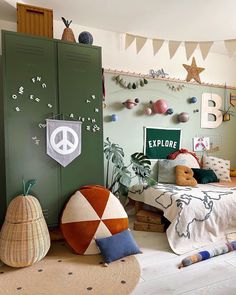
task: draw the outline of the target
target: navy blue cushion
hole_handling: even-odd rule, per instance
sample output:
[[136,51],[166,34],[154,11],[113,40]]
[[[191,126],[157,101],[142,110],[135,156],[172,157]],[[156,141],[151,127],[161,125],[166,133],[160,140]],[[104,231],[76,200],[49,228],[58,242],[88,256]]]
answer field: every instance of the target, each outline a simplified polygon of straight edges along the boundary
[[196,179],[199,184],[204,184],[212,182],[219,182],[219,180],[216,175],[214,171],[210,169],[202,169],[192,168],[192,169],[194,173],[193,177]]
[[101,254],[105,262],[108,263],[133,254],[137,254],[142,253],[139,248],[130,231],[126,230],[119,233],[109,237],[97,239],[95,240],[97,245],[101,252]]

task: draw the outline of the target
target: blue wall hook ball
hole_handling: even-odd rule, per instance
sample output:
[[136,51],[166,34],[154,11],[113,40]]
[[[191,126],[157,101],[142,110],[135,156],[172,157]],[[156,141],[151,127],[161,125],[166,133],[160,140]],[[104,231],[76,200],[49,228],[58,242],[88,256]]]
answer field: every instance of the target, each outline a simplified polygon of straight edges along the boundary
[[167,115],[172,115],[174,111],[172,108],[168,108],[166,112]]
[[197,98],[195,97],[191,97],[189,100],[190,103],[196,103],[197,102]]
[[93,37],[91,33],[86,31],[84,31],[80,33],[78,39],[79,43],[87,44],[92,45],[93,43]]
[[116,114],[112,114],[111,117],[111,121],[113,121],[113,122],[118,120],[118,116]]

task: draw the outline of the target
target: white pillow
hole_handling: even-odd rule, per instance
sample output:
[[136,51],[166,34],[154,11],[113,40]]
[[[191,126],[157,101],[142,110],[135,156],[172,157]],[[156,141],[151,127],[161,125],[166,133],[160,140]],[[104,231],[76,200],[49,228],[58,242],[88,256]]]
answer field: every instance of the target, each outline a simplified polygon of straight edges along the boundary
[[198,162],[194,156],[189,153],[181,153],[174,159],[180,160],[184,160],[185,162],[185,166],[189,167],[190,168],[200,168],[200,166]]
[[203,158],[203,168],[206,169],[212,169],[215,173],[218,179],[223,180],[230,181],[230,161],[215,157],[211,156],[208,156],[204,155]]

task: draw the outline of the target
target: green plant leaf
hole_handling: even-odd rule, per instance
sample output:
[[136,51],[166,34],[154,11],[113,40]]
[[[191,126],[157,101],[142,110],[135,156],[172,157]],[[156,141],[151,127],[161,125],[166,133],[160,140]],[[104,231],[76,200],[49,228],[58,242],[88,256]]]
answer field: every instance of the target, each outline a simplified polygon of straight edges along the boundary
[[142,153],[135,153],[131,155],[131,159],[132,167],[133,170],[137,176],[144,180],[148,175],[149,177],[150,171],[150,167],[151,163],[146,156]]
[[107,142],[104,143],[104,152],[105,156],[108,161],[111,159],[112,163],[116,165],[122,166],[123,162],[124,152],[122,148],[117,144],[111,143],[109,140],[109,138],[107,138]]
[[123,172],[121,175],[120,179],[119,180],[119,181],[122,185],[127,187],[128,188],[130,187],[131,181],[131,176],[130,172],[126,173],[128,172]]
[[142,153],[135,153],[131,155],[131,161],[133,164],[142,165],[146,164],[151,165],[151,163],[149,159]]

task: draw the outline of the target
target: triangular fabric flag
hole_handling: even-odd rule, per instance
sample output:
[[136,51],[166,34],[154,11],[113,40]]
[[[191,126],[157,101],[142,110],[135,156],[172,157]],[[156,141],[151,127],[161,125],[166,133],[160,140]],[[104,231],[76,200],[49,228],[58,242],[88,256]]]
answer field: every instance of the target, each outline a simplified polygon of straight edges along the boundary
[[137,54],[138,54],[145,44],[147,40],[147,38],[136,36],[136,48]]
[[169,49],[170,59],[174,56],[182,41],[169,41]]
[[164,42],[164,40],[162,39],[154,39],[152,40],[153,44],[153,51],[154,55],[156,55],[162,46]]
[[132,44],[135,39],[135,36],[130,34],[126,34],[125,39],[125,49],[126,49]]
[[198,44],[198,42],[187,41],[183,42],[185,43],[185,47],[187,60],[189,59],[195,50]]
[[207,56],[214,42],[212,41],[206,41],[202,42],[199,42],[199,45],[202,56],[203,60],[204,58],[204,61]]
[[234,39],[232,40],[224,40],[224,43],[226,48],[228,52],[230,57],[233,55],[236,50],[236,40]]

